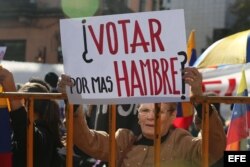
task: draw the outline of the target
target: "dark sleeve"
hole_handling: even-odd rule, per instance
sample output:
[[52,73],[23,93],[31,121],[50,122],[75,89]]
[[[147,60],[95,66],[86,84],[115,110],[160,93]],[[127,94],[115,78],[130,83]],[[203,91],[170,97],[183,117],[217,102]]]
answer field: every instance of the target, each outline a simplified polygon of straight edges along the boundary
[[51,135],[46,128],[34,126],[34,146],[33,144],[34,150],[33,154],[34,156],[34,162],[35,166],[39,167],[50,166],[49,164],[51,163],[53,159],[52,159],[54,152],[55,145],[54,144],[54,140]]
[[27,151],[26,147],[27,147],[26,141],[27,137],[27,113],[25,108],[23,107],[19,108],[10,112],[11,123],[13,131],[12,141],[13,161],[13,165],[22,167],[26,166],[26,159]]
[[[22,161],[26,162],[27,146],[27,113],[25,108],[23,107],[22,107],[18,109],[10,112],[11,121],[13,130],[13,139],[15,144],[15,148],[18,155],[18,156],[22,156]],[[34,125],[34,139],[33,143],[34,151],[34,164],[36,165],[39,161],[43,159],[43,161],[37,166],[42,166],[48,163],[50,163],[44,159],[43,158],[47,157],[51,157],[52,151],[54,150],[50,149],[53,147],[51,145],[52,143],[48,141],[49,136],[47,132],[43,129],[39,129]]]
[[[202,109],[203,105],[201,104],[196,104],[198,105],[194,105],[195,109],[196,109],[198,118],[201,119],[202,119]],[[209,104],[209,114],[210,116],[213,111],[217,111],[213,104]]]
[[12,127],[14,134],[14,138],[15,142],[17,142],[19,150],[20,149],[26,149],[27,130],[27,113],[25,108],[23,107],[22,107],[18,109],[10,112],[11,121]]
[[[194,105],[196,112],[194,118],[194,123],[197,130],[201,130],[202,126],[202,114],[203,116],[202,111],[203,106],[204,105],[200,104],[195,105],[194,103]],[[217,111],[213,105],[214,104],[209,104],[209,118],[211,114],[214,110],[215,111],[217,112]]]
[[[14,134],[15,139],[19,142],[24,143],[26,143],[27,137],[27,113],[25,108],[23,107],[22,107],[18,109],[10,112],[12,126]],[[48,136],[46,134],[46,130],[47,129],[43,128],[38,129],[34,124],[34,140],[38,140],[36,142],[40,143],[44,143],[44,138]]]

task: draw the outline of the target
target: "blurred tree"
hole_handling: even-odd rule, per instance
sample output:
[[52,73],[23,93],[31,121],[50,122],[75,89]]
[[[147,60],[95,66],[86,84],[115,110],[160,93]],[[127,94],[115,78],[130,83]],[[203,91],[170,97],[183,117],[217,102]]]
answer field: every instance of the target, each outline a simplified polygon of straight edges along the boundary
[[62,8],[65,15],[71,18],[78,17],[84,17],[93,16],[95,14],[99,7],[99,0],[66,0],[62,0],[61,3]]
[[235,16],[235,21],[231,28],[231,33],[235,33],[241,31],[246,30],[250,28],[250,0],[235,0],[235,2],[231,5],[229,11],[230,9],[231,13]]

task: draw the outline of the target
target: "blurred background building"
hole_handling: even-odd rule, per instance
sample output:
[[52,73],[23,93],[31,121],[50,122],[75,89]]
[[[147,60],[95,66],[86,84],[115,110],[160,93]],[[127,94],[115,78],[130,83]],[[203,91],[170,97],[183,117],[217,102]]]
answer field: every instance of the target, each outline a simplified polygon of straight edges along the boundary
[[0,45],[8,46],[4,60],[7,60],[47,63],[51,64],[58,63],[62,63],[62,57],[60,39],[59,20],[63,18],[76,17],[83,17],[100,15],[124,13],[138,12],[159,10],[180,9],[184,9],[186,25],[186,33],[187,37],[192,29],[196,29],[196,44],[197,54],[200,55],[210,44],[219,39],[232,33],[250,28],[250,0],[0,0]]

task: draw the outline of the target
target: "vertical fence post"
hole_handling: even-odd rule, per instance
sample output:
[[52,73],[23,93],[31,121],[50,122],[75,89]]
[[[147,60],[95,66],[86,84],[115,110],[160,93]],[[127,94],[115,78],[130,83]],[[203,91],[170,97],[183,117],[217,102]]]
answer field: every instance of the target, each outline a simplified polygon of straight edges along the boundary
[[156,167],[160,167],[160,150],[161,140],[161,136],[160,132],[161,130],[160,113],[161,104],[159,103],[155,103],[155,113],[154,111],[155,117],[155,125],[154,130],[155,128],[154,146],[154,166]]
[[66,165],[68,167],[72,167],[73,165],[73,105],[69,104],[67,104],[68,108],[67,109],[66,119],[67,123],[67,148]]
[[209,150],[209,104],[207,103],[203,103],[202,108],[202,167],[208,167],[209,161],[208,148]]
[[27,121],[28,119],[27,134],[27,167],[33,167],[33,135],[34,131],[33,133],[34,123],[34,98],[30,98],[28,99],[29,101],[28,105],[29,104],[28,108],[29,106],[28,116]]
[[109,107],[109,151],[110,149],[109,154],[109,166],[112,167],[116,167],[116,143],[115,139],[116,123],[116,105],[111,105],[111,107]]

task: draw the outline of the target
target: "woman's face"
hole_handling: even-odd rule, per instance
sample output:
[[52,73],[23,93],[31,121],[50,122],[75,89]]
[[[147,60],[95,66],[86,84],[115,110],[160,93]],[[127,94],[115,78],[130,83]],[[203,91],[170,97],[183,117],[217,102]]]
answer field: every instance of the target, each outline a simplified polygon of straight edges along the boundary
[[[139,123],[141,127],[142,133],[145,137],[150,139],[154,139],[155,123],[155,104],[153,103],[145,103],[140,105],[138,111],[138,115]],[[170,126],[172,125],[173,121],[176,117],[176,103],[161,103],[160,108],[160,112],[161,132],[161,136],[164,136],[168,131]]]

